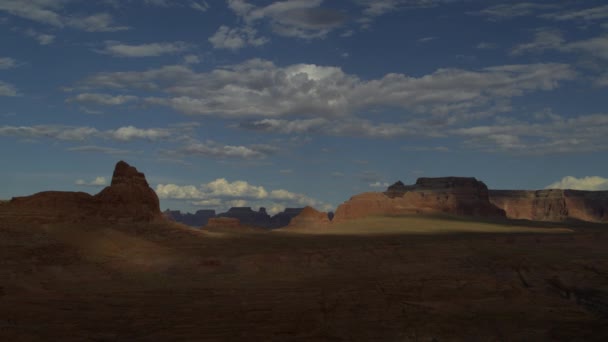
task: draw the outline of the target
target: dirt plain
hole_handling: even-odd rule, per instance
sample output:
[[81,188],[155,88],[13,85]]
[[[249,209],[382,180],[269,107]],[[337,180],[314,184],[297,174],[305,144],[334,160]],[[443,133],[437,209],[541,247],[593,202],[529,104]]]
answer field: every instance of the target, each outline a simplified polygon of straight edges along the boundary
[[522,221],[475,221],[442,217],[377,217],[317,229],[262,232],[205,232],[170,223],[138,224],[52,224],[7,212],[0,203],[0,341],[544,341],[608,341],[608,227],[604,225],[566,224],[539,224]]

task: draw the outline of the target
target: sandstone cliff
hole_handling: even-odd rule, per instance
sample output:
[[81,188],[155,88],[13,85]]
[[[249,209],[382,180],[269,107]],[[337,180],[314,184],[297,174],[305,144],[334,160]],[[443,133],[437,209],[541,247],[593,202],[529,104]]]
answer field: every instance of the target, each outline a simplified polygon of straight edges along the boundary
[[530,191],[520,190],[489,190],[490,201],[499,207],[505,210],[507,217],[515,219],[523,219],[539,221],[551,221],[556,222],[571,219],[592,222],[608,222],[608,191],[591,191],[549,189],[545,190]]
[[306,206],[298,215],[291,219],[291,221],[287,227],[290,228],[308,228],[321,227],[329,224],[330,221],[326,212],[320,212],[310,206]]
[[505,213],[489,201],[488,188],[484,183],[473,178],[457,177],[443,177],[441,178],[419,178],[415,185],[408,185],[398,182],[390,186],[385,193],[370,192],[357,195],[340,205],[337,209],[333,221],[340,221],[375,215],[433,214],[441,213],[459,215],[490,217],[504,217]]

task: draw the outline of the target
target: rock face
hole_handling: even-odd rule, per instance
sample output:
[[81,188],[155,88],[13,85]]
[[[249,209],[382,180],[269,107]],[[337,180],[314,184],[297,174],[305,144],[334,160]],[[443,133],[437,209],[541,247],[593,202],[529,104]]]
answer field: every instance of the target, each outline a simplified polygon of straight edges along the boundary
[[474,178],[456,177],[442,177],[440,178],[419,178],[415,185],[406,185],[401,182],[394,183],[384,193],[370,192],[357,195],[339,206],[336,211],[333,221],[340,221],[375,215],[433,214],[441,213],[459,215],[486,217],[505,217],[504,211],[489,202],[488,186]]
[[187,213],[183,214],[178,210],[167,210],[163,212],[163,216],[167,219],[173,221],[182,223],[189,226],[195,227],[199,227],[203,226],[207,224],[209,219],[216,217],[215,210],[197,210],[195,214]]
[[120,220],[147,221],[153,221],[162,217],[158,197],[152,188],[150,188],[144,174],[140,172],[135,168],[123,161],[119,161],[116,165],[113,175],[111,185],[103,189],[101,192],[94,196],[99,204],[98,214],[106,218]]
[[159,200],[155,192],[149,187],[144,175],[123,161],[116,164],[111,184],[99,193],[93,196],[82,192],[68,192],[52,191],[42,192],[29,196],[13,198],[9,203],[17,212],[30,213],[34,216],[42,217],[48,222],[99,220],[106,221],[121,221],[148,222],[161,218]]
[[293,218],[287,228],[304,228],[321,227],[329,224],[330,222],[327,213],[318,211],[310,206],[306,206],[297,216]]
[[282,212],[280,212],[271,217],[270,228],[274,229],[283,227],[288,226],[293,218],[300,214],[303,208],[287,208]]
[[571,219],[592,222],[608,222],[608,191],[589,191],[549,189],[545,190],[530,191],[510,190],[490,190],[489,194],[491,202],[497,206],[505,210],[507,217],[515,219],[523,219],[539,221],[550,221],[554,222],[565,221]]

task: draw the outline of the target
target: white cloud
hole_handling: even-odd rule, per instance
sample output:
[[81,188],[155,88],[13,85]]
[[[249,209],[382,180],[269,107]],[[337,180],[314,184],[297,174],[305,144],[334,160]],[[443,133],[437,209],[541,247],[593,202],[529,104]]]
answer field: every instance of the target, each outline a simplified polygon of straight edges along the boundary
[[167,129],[158,128],[144,129],[137,128],[133,126],[124,126],[126,127],[121,127],[115,130],[109,130],[105,132],[108,136],[115,140],[124,141],[129,141],[135,139],[139,139],[156,140],[165,139],[171,136],[171,131]]
[[107,147],[90,145],[82,146],[68,148],[67,151],[79,152],[88,153],[100,153],[112,155],[123,155],[132,153],[132,151]]
[[370,187],[375,188],[386,188],[390,185],[386,182],[381,182],[377,181],[377,182],[369,184]]
[[335,10],[320,7],[324,0],[293,0],[277,1],[263,7],[259,7],[251,4],[243,0],[228,0],[228,7],[233,10],[235,14],[243,19],[248,26],[250,26],[259,21],[265,21],[269,23],[273,32],[281,36],[303,38],[301,39],[323,38],[330,32],[340,26],[345,20],[345,15]]
[[183,186],[172,184],[158,184],[155,190],[160,199],[166,199],[191,200],[193,204],[206,207],[227,208],[231,206],[251,206],[255,205],[273,209],[268,212],[276,212],[281,210],[286,207],[302,207],[308,205],[314,206],[317,205],[326,206],[326,204],[318,201],[303,194],[295,193],[282,189],[277,189],[269,191],[262,186],[253,185],[245,181],[239,180],[231,182],[223,178],[219,178],[215,180],[199,186],[187,185]]
[[607,19],[608,17],[608,5],[599,6],[580,10],[577,11],[573,10],[569,10],[561,12],[545,14],[540,17],[556,20],[558,21],[577,20],[592,21],[596,20]]
[[0,80],[0,96],[14,97],[19,95],[18,91],[17,90],[14,85],[11,84]]
[[35,126],[0,126],[0,136],[13,136],[33,139],[40,138],[49,138],[49,139],[81,141],[97,138],[107,139],[124,142],[137,139],[156,140],[160,140],[168,138],[173,134],[181,130],[178,128],[171,129],[163,128],[152,128],[144,129],[131,126],[120,127],[116,129],[101,131],[95,128],[89,127],[68,126],[60,125],[37,125]]
[[104,186],[108,184],[108,183],[105,177],[96,177],[96,178],[89,182],[84,181],[86,180],[79,179],[75,181],[76,186],[77,185],[86,186],[93,186],[97,187],[100,186]]
[[566,176],[560,180],[547,186],[546,189],[561,189],[584,190],[595,191],[604,190],[608,190],[608,178],[605,178],[597,176],[586,177],[578,178],[570,176]]
[[554,63],[495,66],[472,71],[460,69],[439,69],[433,73],[419,77],[414,77],[403,74],[391,73],[377,79],[363,80],[355,75],[347,74],[338,67],[301,64],[279,67],[270,61],[255,59],[229,66],[198,74],[185,66],[171,66],[140,72],[99,73],[83,81],[83,85],[90,87],[164,91],[169,97],[148,97],[146,103],[169,106],[183,113],[229,117],[260,116],[269,118],[283,116],[300,115],[325,118],[350,116],[359,112],[388,107],[407,109],[410,114],[455,115],[470,112],[480,108],[498,107],[498,102],[539,90],[551,90],[558,87],[561,81],[574,79],[577,75],[569,65]]
[[561,48],[565,51],[573,51],[582,52],[587,54],[604,60],[608,60],[608,35],[585,40],[577,41],[566,44]]
[[55,35],[47,34],[39,32],[33,29],[28,29],[24,31],[24,34],[29,37],[36,39],[39,43],[41,45],[49,45],[53,43],[55,39]]
[[582,53],[588,56],[605,60],[608,60],[608,35],[605,35],[583,40],[567,42],[563,39],[560,32],[556,30],[541,30],[535,34],[535,37],[533,41],[529,43],[521,44],[511,50],[511,54],[517,55],[529,52],[542,52],[546,50],[552,50],[564,52],[575,52]]
[[0,57],[0,70],[11,69],[16,67],[17,65],[16,60],[12,59],[14,58],[6,57]]
[[91,32],[112,32],[125,30],[130,28],[123,26],[116,26],[111,15],[107,13],[98,13],[88,16],[83,16],[71,14],[63,14],[65,7],[72,1],[68,0],[30,0],[26,1],[20,0],[0,0],[0,10],[15,16],[60,28],[69,27]]
[[191,54],[187,55],[185,55],[183,59],[185,64],[199,64],[201,61],[199,56]]
[[480,15],[492,20],[500,20],[533,15],[542,10],[558,8],[560,5],[550,4],[544,4],[529,2],[501,4],[489,7],[477,12],[471,12],[468,14]]
[[264,158],[275,151],[272,147],[264,145],[253,145],[249,146],[237,145],[225,145],[209,140],[205,142],[201,142],[193,141],[185,145],[174,151],[166,151],[167,154],[177,154],[187,156],[198,156],[222,159],[255,159]]
[[190,49],[190,45],[180,41],[174,42],[164,42],[141,44],[134,45],[126,44],[116,41],[106,41],[105,46],[103,50],[98,50],[98,52],[118,57],[128,57],[132,58],[145,57],[154,57],[166,54],[176,54]]
[[137,97],[128,95],[114,95],[95,93],[83,93],[67,99],[66,102],[70,103],[72,102],[87,103],[91,103],[99,105],[104,105],[109,106],[120,105],[137,100]]
[[557,49],[561,48],[565,41],[562,36],[560,31],[551,29],[552,30],[548,30],[544,29],[546,30],[541,30],[535,33],[535,36],[533,41],[529,43],[521,44],[512,49],[510,53],[513,55],[520,55],[524,53],[531,52],[542,52],[546,50],[550,50]]
[[260,46],[266,44],[269,40],[264,37],[258,37],[256,30],[250,27],[238,28],[231,28],[222,24],[218,29],[213,36],[208,39],[215,49],[224,49],[237,50],[249,46]]

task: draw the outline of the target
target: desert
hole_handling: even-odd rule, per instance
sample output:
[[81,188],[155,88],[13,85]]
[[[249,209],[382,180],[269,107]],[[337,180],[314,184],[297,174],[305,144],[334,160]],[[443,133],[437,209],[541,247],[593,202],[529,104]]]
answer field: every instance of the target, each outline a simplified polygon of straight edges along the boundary
[[[412,341],[491,340],[605,340],[608,336],[608,231],[605,224],[581,221],[555,222],[508,219],[501,210],[498,216],[461,215],[464,205],[478,205],[479,198],[471,199],[472,192],[489,202],[486,189],[464,191],[461,184],[440,182],[442,191],[437,194],[458,212],[413,213],[408,205],[400,216],[391,203],[391,212],[332,222],[327,215],[307,206],[283,229],[266,229],[244,225],[234,218],[213,218],[205,229],[193,228],[161,217],[157,199],[147,195],[145,177],[129,164],[118,162],[111,185],[100,193],[112,193],[119,206],[76,193],[44,193],[0,203],[0,280],[0,335],[5,341],[48,340],[137,341],[153,340],[382,341]],[[460,203],[445,194],[451,189],[464,200]],[[134,187],[125,198],[123,186]],[[75,215],[79,210],[90,216]],[[429,201],[420,205],[429,209]]]

